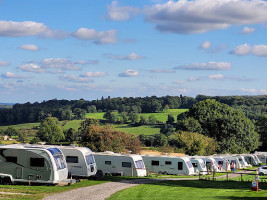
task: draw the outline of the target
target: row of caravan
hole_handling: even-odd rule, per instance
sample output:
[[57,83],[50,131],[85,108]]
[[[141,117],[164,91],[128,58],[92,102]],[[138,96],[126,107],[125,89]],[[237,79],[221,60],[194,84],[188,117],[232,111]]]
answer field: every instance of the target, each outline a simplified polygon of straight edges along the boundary
[[88,177],[96,174],[96,164],[94,158],[90,149],[83,147],[73,147],[32,145],[12,144],[14,145],[0,145],[0,184],[23,183],[57,184],[61,182],[69,182],[73,181],[67,178],[71,175],[83,177]]
[[54,184],[71,180],[67,177],[82,177],[87,178],[91,176],[100,175],[136,176],[141,177],[148,175],[148,173],[156,173],[182,175],[186,175],[205,174],[209,171],[225,171],[230,170],[230,164],[235,163],[236,168],[245,168],[265,162],[267,155],[261,153],[244,155],[224,155],[202,156],[186,156],[182,157],[170,156],[146,155],[121,154],[110,152],[99,152],[95,153],[85,147],[61,146],[15,144],[13,145],[0,145],[0,184],[19,183],[31,183]]

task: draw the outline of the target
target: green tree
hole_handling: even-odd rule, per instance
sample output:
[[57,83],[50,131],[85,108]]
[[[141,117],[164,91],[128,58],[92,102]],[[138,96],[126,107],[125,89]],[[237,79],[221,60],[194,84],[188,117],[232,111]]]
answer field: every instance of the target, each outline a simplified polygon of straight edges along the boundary
[[66,142],[71,142],[69,143],[77,142],[79,139],[79,135],[78,131],[74,130],[76,129],[70,128],[69,129],[64,131],[65,139]]
[[27,140],[27,136],[29,135],[25,132],[19,132],[18,135],[18,141],[22,143],[25,143]]
[[175,120],[172,114],[168,114],[168,118],[166,122],[168,124],[173,124]]
[[158,147],[167,146],[168,144],[168,139],[165,135],[161,134],[155,134],[154,137],[154,141],[153,146]]
[[257,130],[258,134],[259,132],[260,138],[261,143],[262,141],[262,146],[259,148],[263,151],[267,151],[267,117],[265,117],[261,119],[256,122]]
[[143,115],[140,116],[139,124],[140,126],[145,125],[147,124],[147,120],[145,116]]
[[79,108],[75,108],[74,110],[74,114],[76,119],[85,119],[86,114],[86,110]]
[[198,133],[193,133],[189,132],[179,131],[180,132],[176,132],[171,136],[170,137],[170,143],[178,148],[183,149],[184,152],[189,155],[210,155],[215,153],[216,152],[217,144],[215,140],[213,139]]
[[157,122],[156,116],[154,114],[150,114],[152,115],[149,115],[149,119],[148,120],[149,124],[156,124]]
[[[185,118],[182,122],[178,128],[183,127],[180,129],[188,131],[196,130],[211,138],[215,138],[218,143],[219,147],[218,151],[221,153],[241,153],[250,152],[256,149],[259,145],[259,135],[255,132],[255,128],[253,123],[248,119],[242,111],[234,109],[225,104],[220,103],[214,100],[207,99],[207,100],[198,102],[190,108]],[[192,119],[188,119],[191,117]],[[200,129],[199,124],[201,127]]]
[[137,124],[139,120],[139,115],[136,113],[132,112],[128,114],[128,118],[132,124]]
[[165,125],[161,126],[160,131],[160,133],[165,135],[166,136],[170,136],[174,131],[174,127],[170,124],[163,124]]
[[38,137],[43,141],[50,143],[58,142],[58,141],[62,140],[66,139],[65,138],[62,127],[60,126],[57,118],[53,117],[48,117],[41,121],[39,129],[36,135]]
[[16,136],[20,133],[14,128],[10,126],[11,127],[9,127],[4,131],[4,135],[8,135],[9,137]]

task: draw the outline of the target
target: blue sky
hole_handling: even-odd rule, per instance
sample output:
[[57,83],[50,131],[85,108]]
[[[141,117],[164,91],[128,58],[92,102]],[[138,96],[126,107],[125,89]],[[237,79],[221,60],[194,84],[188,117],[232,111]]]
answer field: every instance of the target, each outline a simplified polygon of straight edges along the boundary
[[16,102],[21,103],[47,100],[55,98],[60,99],[82,99],[91,100],[108,96],[115,97],[132,97],[176,95],[194,96],[198,94],[213,95],[258,95],[267,94],[267,2],[262,0],[183,0],[177,1],[155,0],[74,0],[42,0],[0,0],[0,102]]

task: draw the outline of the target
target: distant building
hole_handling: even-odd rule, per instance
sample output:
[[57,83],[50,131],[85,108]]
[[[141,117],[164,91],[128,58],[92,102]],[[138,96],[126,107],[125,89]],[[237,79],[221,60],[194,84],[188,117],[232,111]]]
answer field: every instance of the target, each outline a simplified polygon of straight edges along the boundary
[[7,141],[12,141],[13,139],[6,135],[2,137],[2,140]]

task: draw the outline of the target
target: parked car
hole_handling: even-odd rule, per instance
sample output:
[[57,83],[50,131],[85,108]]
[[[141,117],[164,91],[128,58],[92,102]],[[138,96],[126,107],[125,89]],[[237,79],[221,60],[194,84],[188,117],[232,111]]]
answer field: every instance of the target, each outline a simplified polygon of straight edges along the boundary
[[262,166],[258,168],[258,174],[261,175],[267,175],[267,165],[263,166]]

